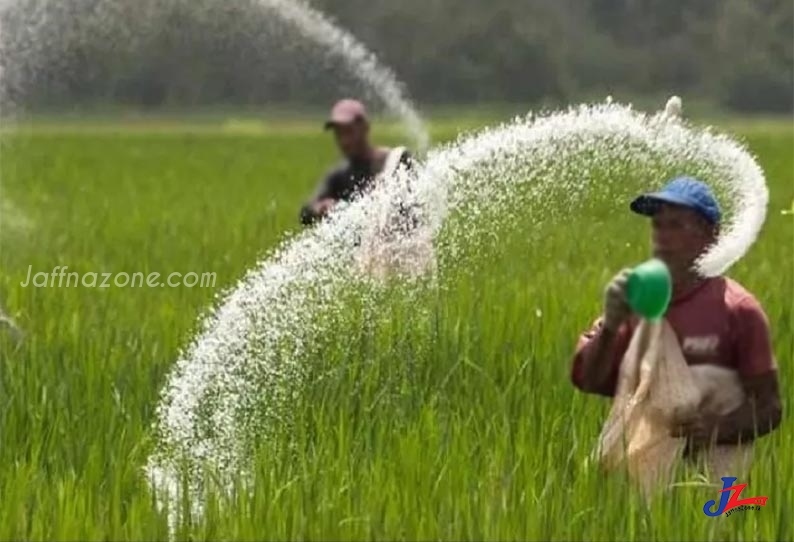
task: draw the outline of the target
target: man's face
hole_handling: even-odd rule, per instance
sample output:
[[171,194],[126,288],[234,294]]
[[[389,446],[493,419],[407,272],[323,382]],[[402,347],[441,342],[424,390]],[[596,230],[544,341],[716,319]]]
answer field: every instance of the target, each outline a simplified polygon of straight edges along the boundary
[[338,148],[343,155],[349,159],[354,159],[363,158],[366,154],[368,147],[368,140],[369,128],[366,122],[360,121],[356,121],[349,124],[339,124],[334,126],[334,132]]
[[691,268],[697,258],[715,241],[717,230],[696,213],[690,209],[663,203],[660,208],[652,217],[652,241],[654,255],[666,263],[674,274],[685,272]]

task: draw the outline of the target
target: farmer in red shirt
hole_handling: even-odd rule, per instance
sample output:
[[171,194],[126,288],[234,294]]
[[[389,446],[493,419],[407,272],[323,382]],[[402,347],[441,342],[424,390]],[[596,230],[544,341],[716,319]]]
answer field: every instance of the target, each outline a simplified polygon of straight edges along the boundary
[[[688,365],[711,364],[737,370],[746,394],[746,403],[725,416],[711,418],[704,415],[674,429],[673,436],[687,437],[690,450],[715,440],[719,445],[750,441],[775,429],[780,423],[782,411],[776,363],[771,346],[769,324],[763,309],[753,295],[736,282],[726,277],[702,278],[694,268],[695,261],[717,239],[721,215],[719,206],[708,186],[694,179],[683,177],[672,181],[660,192],[643,195],[632,201],[631,208],[634,212],[651,217],[654,255],[668,264],[673,280],[673,298],[665,317],[677,336]],[[628,271],[623,270],[606,287],[604,312],[592,329],[581,336],[574,359],[571,377],[575,386],[585,392],[611,396],[615,393],[620,364],[638,321],[631,315],[625,292]]]

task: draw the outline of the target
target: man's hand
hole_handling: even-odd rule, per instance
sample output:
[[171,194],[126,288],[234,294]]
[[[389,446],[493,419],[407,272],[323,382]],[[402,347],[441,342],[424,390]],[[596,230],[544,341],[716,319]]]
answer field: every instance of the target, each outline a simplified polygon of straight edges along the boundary
[[623,269],[610,281],[605,290],[604,311],[604,319],[603,323],[605,328],[610,331],[616,331],[620,326],[632,313],[627,301],[626,288],[630,271],[629,269]]
[[699,413],[694,418],[678,425],[672,428],[671,432],[671,436],[679,438],[686,438],[691,446],[698,447],[702,447],[711,443],[717,432],[719,419],[714,417],[705,416]]
[[312,210],[317,216],[322,217],[326,216],[334,207],[337,203],[335,199],[329,198],[325,198],[315,202],[312,206]]

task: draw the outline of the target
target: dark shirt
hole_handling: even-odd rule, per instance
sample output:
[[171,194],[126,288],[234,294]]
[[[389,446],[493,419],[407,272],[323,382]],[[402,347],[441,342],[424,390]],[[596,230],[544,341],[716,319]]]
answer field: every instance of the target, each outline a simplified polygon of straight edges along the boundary
[[[312,206],[318,201],[329,198],[338,201],[352,201],[369,190],[375,177],[381,171],[376,169],[377,165],[371,160],[362,160],[360,161],[347,161],[333,169],[322,179],[311,200],[302,207],[300,214],[301,222],[306,225],[316,222],[320,217],[312,210]],[[402,153],[399,163],[410,169],[412,165],[412,157],[407,150]]]

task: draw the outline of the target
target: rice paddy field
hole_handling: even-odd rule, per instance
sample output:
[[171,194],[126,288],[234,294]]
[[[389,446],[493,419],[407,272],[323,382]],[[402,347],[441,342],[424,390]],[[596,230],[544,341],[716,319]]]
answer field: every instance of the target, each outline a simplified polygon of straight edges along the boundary
[[[257,450],[254,486],[231,497],[211,497],[203,516],[177,525],[176,539],[299,540],[794,540],[794,426],[789,415],[794,397],[794,214],[785,214],[794,204],[794,127],[786,120],[761,122],[729,121],[722,126],[747,144],[765,171],[770,192],[767,220],[757,243],[729,273],[757,295],[770,319],[784,398],[784,421],[779,430],[757,442],[754,466],[744,496],[768,496],[766,507],[725,517],[705,517],[703,504],[718,497],[717,489],[683,484],[646,505],[621,476],[606,476],[584,465],[610,405],[605,399],[576,392],[568,379],[576,338],[599,314],[604,283],[621,268],[641,262],[648,256],[648,223],[627,211],[628,198],[596,194],[591,204],[560,219],[530,222],[519,215],[482,236],[488,241],[461,256],[459,269],[447,269],[441,286],[418,285],[420,302],[399,288],[384,292],[376,318],[367,317],[351,291],[348,311],[333,333],[313,346],[308,379],[291,401],[292,423],[281,425]],[[155,445],[152,426],[165,377],[217,298],[283,239],[298,232],[298,208],[336,156],[330,139],[307,123],[264,125],[242,121],[184,125],[169,123],[34,123],[3,135],[0,249],[0,300],[26,334],[20,343],[0,330],[0,540],[152,540],[169,538],[168,513],[157,506],[142,469]],[[82,273],[216,273],[214,287],[22,287],[30,271],[51,273],[57,265]],[[449,140],[472,122],[447,119],[432,126],[434,141]],[[636,189],[659,186],[661,179],[626,179]],[[380,141],[398,143],[398,134],[384,129]]]

